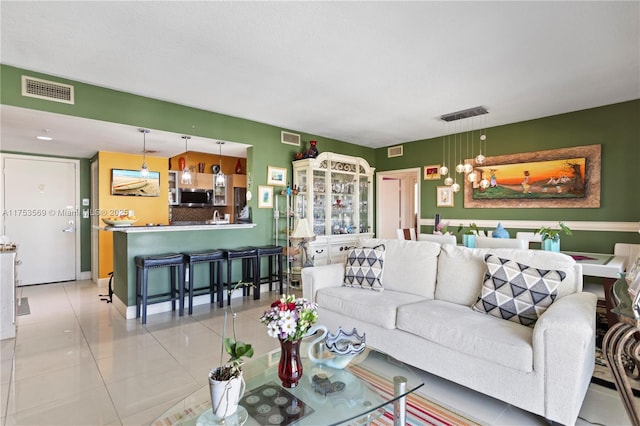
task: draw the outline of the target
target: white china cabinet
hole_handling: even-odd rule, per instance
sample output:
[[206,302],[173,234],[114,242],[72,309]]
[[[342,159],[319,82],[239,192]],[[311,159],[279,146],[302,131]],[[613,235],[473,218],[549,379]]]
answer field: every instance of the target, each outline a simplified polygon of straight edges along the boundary
[[344,262],[348,248],[354,246],[357,238],[369,238],[373,236],[373,180],[374,168],[370,167],[367,161],[362,158],[327,152],[323,152],[316,158],[293,161],[294,189],[298,190],[297,196],[293,197],[295,213],[297,218],[308,221],[309,229],[313,230],[317,238],[309,244],[309,256],[313,257],[315,265]]

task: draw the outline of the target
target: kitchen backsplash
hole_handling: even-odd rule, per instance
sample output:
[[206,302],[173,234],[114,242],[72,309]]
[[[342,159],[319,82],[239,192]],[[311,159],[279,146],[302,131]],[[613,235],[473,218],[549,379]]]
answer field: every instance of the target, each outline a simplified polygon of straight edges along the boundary
[[230,212],[230,206],[224,206],[213,208],[194,208],[173,206],[171,209],[171,222],[192,221],[204,221],[213,219],[214,211],[218,210],[220,218],[224,218],[224,214]]

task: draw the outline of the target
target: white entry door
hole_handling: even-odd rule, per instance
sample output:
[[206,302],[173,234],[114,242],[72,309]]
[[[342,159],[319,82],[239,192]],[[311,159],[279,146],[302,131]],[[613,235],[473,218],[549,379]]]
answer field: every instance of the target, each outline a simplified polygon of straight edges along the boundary
[[4,235],[18,245],[18,257],[22,262],[17,274],[21,285],[25,285],[72,280],[76,278],[77,241],[76,236],[78,220],[77,198],[77,161],[61,159],[37,157],[22,157],[5,155],[3,159],[4,187]]
[[378,221],[377,234],[378,238],[389,239],[396,239],[396,230],[401,227],[401,219],[400,215],[401,209],[401,204],[400,179],[383,177],[378,183],[379,187],[378,207],[377,212]]

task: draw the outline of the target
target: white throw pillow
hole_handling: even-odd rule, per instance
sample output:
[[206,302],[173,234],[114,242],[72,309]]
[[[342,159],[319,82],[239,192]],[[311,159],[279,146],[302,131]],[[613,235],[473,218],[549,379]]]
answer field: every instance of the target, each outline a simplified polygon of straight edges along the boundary
[[508,259],[502,258],[492,254],[486,254],[485,259],[487,269],[481,291],[477,301],[472,307],[476,311],[487,313],[496,317],[533,327],[538,318],[556,300],[558,287],[566,275],[563,271],[539,269]]
[[385,246],[382,244],[371,248],[364,247],[358,248],[351,248],[347,255],[344,281],[344,285],[350,287],[359,287],[371,289],[377,291],[383,291],[382,277],[384,272],[385,250]]

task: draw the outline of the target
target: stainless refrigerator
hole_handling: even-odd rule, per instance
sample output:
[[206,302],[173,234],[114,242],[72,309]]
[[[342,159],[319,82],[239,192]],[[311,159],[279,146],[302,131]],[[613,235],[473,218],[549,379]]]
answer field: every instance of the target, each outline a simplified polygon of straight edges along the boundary
[[234,197],[233,201],[234,207],[234,223],[251,223],[251,209],[247,206],[246,193],[246,188],[242,187],[234,187]]

